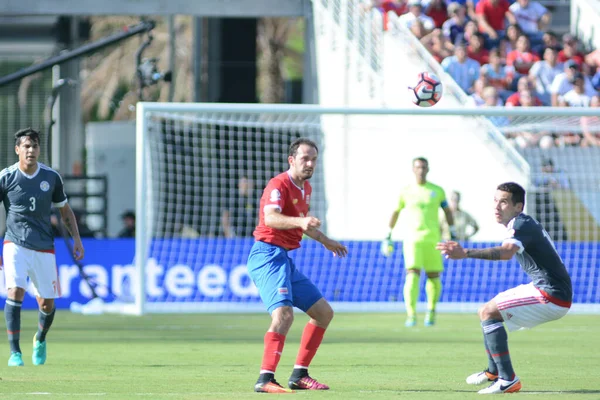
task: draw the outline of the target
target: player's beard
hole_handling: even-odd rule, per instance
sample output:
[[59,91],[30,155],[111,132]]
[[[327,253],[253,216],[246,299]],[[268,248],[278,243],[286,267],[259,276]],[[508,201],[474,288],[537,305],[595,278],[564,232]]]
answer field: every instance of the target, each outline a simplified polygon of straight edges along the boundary
[[314,172],[314,170],[310,169],[312,170],[302,170],[302,176],[304,180],[307,180],[311,178]]

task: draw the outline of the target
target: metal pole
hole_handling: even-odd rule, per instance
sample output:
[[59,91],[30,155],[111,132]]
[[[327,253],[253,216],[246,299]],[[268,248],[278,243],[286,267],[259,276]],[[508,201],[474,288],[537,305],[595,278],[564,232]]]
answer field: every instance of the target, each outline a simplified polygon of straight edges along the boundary
[[171,14],[168,18],[169,49],[169,70],[171,73],[171,81],[169,82],[169,86],[168,101],[172,102],[174,98],[175,89],[176,71],[176,43],[175,38],[176,34],[175,27],[175,16]]
[[85,45],[73,50],[65,52],[57,56],[49,58],[38,64],[25,68],[13,73],[0,78],[0,87],[19,80],[27,76],[52,67],[57,64],[60,64],[65,62],[101,49],[116,43],[124,39],[131,37],[140,33],[151,31],[155,26],[154,21],[145,21],[140,24],[125,28],[123,32],[109,36],[92,43]]

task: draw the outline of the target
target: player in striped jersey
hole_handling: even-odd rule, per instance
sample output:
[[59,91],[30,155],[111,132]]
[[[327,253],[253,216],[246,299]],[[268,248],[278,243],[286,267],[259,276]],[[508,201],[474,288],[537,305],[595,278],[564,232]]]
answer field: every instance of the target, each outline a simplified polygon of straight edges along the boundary
[[525,198],[525,190],[518,184],[510,182],[498,185],[494,199],[496,220],[507,227],[507,235],[501,246],[483,249],[464,249],[457,243],[452,241],[438,244],[437,248],[448,258],[456,260],[466,258],[490,260],[510,260],[514,255],[525,272],[533,282],[510,289],[499,294],[478,310],[484,337],[484,343],[488,357],[488,369],[471,375],[467,378],[467,383],[476,385],[492,382],[490,386],[479,391],[480,394],[496,394],[518,392],[522,386],[513,369],[508,348],[507,334],[504,325],[511,331],[526,328],[531,328],[540,324],[561,318],[569,311],[572,300],[572,284],[567,270],[550,237],[538,221],[523,213]]
[[15,151],[19,158],[18,162],[0,172],[0,199],[3,203],[7,214],[3,251],[3,263],[7,295],[4,311],[11,354],[7,366],[24,366],[20,349],[21,307],[25,294],[28,276],[32,284],[39,308],[38,330],[33,339],[32,364],[41,366],[46,360],[46,336],[55,316],[54,299],[60,296],[60,286],[54,251],[54,239],[50,222],[52,206],[58,207],[64,224],[74,239],[73,252],[77,260],[82,259],[84,254],[75,216],[67,202],[62,179],[56,171],[39,162],[40,148],[40,139],[39,132],[30,128],[26,128],[15,133]]

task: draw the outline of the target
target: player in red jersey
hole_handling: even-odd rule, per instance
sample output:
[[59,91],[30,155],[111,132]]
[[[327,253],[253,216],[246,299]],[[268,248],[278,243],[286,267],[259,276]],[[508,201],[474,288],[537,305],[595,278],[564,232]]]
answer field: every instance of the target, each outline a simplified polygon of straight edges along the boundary
[[321,223],[319,219],[309,215],[309,207],[312,188],[308,181],[314,173],[318,155],[318,148],[314,142],[305,138],[299,138],[290,145],[288,159],[290,167],[288,171],[278,175],[270,180],[261,197],[259,213],[259,223],[254,233],[256,240],[249,254],[247,265],[250,276],[259,290],[260,295],[272,318],[271,324],[264,338],[264,353],[259,377],[254,390],[258,392],[275,393],[285,393],[291,391],[278,384],[274,377],[275,371],[281,356],[286,336],[293,322],[293,306],[307,313],[310,319],[303,331],[300,348],[292,374],[288,382],[289,389],[310,390],[328,390],[328,386],[318,382],[309,376],[308,368],[323,338],[325,331],[333,317],[333,310],[313,283],[297,269],[287,252],[300,247],[300,242],[304,234],[319,242],[336,256],[344,258],[347,254],[347,247],[329,238],[318,229]]

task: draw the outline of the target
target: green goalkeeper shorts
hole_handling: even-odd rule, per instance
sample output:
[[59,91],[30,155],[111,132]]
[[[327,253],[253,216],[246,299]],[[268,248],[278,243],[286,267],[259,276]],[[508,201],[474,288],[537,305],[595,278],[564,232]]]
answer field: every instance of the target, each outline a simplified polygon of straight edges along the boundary
[[434,242],[411,242],[403,241],[403,252],[405,267],[407,269],[421,269],[426,271],[424,272],[443,272],[443,262],[441,252],[435,249],[436,243]]

